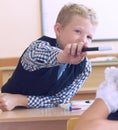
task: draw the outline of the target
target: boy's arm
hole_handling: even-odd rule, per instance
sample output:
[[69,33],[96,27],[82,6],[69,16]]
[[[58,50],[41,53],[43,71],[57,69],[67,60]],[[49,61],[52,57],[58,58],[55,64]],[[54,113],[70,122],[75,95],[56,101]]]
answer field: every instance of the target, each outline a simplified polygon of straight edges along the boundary
[[19,94],[12,94],[4,93],[0,94],[0,110],[1,108],[4,112],[5,111],[11,110],[18,106],[22,106],[30,108],[52,107],[58,106],[58,104],[62,103],[66,103],[72,98],[82,85],[89,73],[89,69],[85,74],[82,73],[80,77],[80,75],[75,79],[71,85],[54,95],[52,96],[26,96]]
[[17,106],[22,106],[30,108],[34,108],[47,107],[51,107],[56,106],[61,103],[67,103],[75,94],[81,87],[88,76],[90,74],[91,70],[91,66],[87,60],[87,62],[86,67],[84,71],[79,75],[77,77],[73,82],[73,83],[61,91],[56,94],[52,96],[26,96],[18,94],[12,94],[4,93],[0,94],[0,109],[5,110],[11,110],[15,108]]
[[42,41],[38,40],[40,41],[36,40],[38,41],[34,41],[27,49],[21,58],[21,62],[24,69],[29,71],[33,71],[38,70],[42,68],[46,68],[55,66],[60,65],[58,61],[57,60],[57,56],[56,58],[57,54],[62,50],[56,47],[51,46],[49,43]]
[[12,110],[16,107],[19,106],[23,106],[29,108],[39,108],[50,107],[54,107],[63,102],[64,98],[65,95],[61,94],[62,95],[48,96],[27,96],[19,94],[13,94],[5,93],[1,93],[0,96],[0,109],[4,111],[8,111]]

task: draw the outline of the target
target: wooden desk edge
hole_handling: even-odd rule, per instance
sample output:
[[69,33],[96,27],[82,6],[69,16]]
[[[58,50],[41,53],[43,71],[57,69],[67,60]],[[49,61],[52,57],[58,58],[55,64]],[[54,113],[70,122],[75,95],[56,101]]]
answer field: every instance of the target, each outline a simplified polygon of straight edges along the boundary
[[[44,108],[34,109],[36,108],[32,109],[20,109],[11,111],[3,112],[0,113],[1,114],[0,117],[1,115],[0,119],[0,123],[5,122],[27,122],[42,121],[55,121],[64,120],[68,120],[69,118],[78,117],[84,112],[82,111],[71,112],[63,109],[64,108],[57,107],[55,108]],[[53,115],[53,111],[54,111],[57,110],[56,114],[58,112],[59,112],[56,116],[55,112]],[[44,116],[40,115],[41,112],[41,114],[44,113]],[[47,116],[46,114],[47,112]],[[26,117],[25,115],[26,113]]]
[[84,88],[82,88],[75,94],[82,94],[85,93],[83,94],[88,93],[96,93],[97,87],[92,87],[94,88],[88,87]]

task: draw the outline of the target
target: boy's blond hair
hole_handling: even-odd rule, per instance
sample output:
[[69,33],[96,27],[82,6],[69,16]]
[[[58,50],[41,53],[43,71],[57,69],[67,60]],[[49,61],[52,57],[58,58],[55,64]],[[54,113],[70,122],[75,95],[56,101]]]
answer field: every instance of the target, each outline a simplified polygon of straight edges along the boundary
[[60,11],[57,18],[56,23],[60,23],[62,26],[63,27],[64,27],[70,22],[73,17],[74,16],[76,15],[89,19],[93,25],[97,25],[98,23],[98,22],[95,11],[94,10],[87,7],[81,4],[66,4],[68,5],[64,5]]

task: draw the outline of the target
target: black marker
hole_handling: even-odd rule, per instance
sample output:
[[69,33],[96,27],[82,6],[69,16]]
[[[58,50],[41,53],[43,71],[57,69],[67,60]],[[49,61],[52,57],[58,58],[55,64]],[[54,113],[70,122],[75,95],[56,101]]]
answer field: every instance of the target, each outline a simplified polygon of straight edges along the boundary
[[83,47],[82,52],[89,51],[103,51],[112,50],[112,47],[107,46],[105,47],[92,47],[84,48]]

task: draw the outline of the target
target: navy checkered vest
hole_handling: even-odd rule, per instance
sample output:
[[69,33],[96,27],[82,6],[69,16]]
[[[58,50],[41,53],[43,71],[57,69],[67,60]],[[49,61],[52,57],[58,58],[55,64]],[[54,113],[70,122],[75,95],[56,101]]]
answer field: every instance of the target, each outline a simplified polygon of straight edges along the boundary
[[[47,68],[39,69],[41,70],[31,71],[32,72],[25,70],[24,69],[21,63],[21,59],[20,57],[18,65],[15,70],[13,74],[9,80],[4,84],[1,91],[3,92],[16,94],[31,95],[40,95],[46,96],[53,95],[57,93],[63,89],[67,86],[71,84],[76,77],[85,69],[86,61],[86,57],[80,64],[76,65],[67,65],[67,66],[64,72],[58,81],[57,78],[59,66]],[[56,46],[56,39],[51,38],[44,36],[39,40],[44,40],[48,42],[53,46]]]

